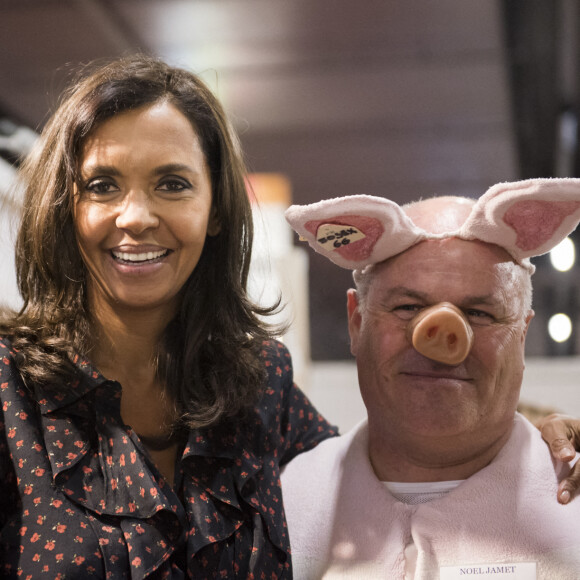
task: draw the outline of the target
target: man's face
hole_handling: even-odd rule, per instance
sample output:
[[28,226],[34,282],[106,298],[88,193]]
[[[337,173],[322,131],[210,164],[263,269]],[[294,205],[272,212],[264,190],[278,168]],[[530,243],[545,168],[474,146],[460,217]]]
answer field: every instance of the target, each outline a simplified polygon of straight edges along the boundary
[[[497,433],[499,437],[510,428],[518,399],[524,365],[524,339],[532,313],[522,313],[522,292],[520,274],[505,251],[493,245],[451,238],[423,242],[376,267],[364,304],[358,306],[355,292],[350,290],[348,303],[351,349],[357,360],[361,392],[368,411],[370,425],[400,435],[407,433],[417,436],[449,437],[466,434],[476,437]],[[406,328],[410,320],[422,309],[444,301],[451,302],[465,313],[474,330],[474,344],[466,360],[455,367],[427,359],[415,350],[406,336]]]

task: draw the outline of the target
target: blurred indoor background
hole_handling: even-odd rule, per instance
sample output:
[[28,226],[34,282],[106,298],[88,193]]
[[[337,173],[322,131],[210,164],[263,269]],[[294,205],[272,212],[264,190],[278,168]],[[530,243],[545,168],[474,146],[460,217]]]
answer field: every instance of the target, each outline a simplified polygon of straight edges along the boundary
[[[127,0],[0,0],[0,194],[4,201],[0,218],[0,299],[17,307],[11,238],[20,203],[11,186],[18,162],[30,147],[67,82],[83,63],[138,51],[151,53],[201,74],[223,102],[241,136],[258,205],[256,211],[259,244],[256,251],[252,292],[265,301],[282,292],[295,326],[286,338],[295,357],[297,380],[323,411],[346,429],[363,415],[346,333],[345,290],[351,285],[350,273],[299,247],[280,216],[289,203],[307,203],[330,197],[357,194],[383,195],[400,203],[437,194],[458,194],[477,198],[496,182],[535,177],[580,176],[578,133],[580,58],[580,4],[575,0]],[[573,259],[580,237],[576,231],[560,254],[536,259],[534,306],[537,314],[528,336],[528,363],[522,398],[530,403],[580,414],[580,265]]]

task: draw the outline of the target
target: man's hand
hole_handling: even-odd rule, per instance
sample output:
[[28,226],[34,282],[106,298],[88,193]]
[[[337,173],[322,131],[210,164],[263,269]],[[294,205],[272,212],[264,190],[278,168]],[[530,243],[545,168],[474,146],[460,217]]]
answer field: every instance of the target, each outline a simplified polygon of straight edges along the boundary
[[[570,416],[559,414],[552,414],[535,422],[537,426],[540,430],[543,438],[549,446],[554,457],[559,460],[565,462],[571,461],[575,456],[575,449],[580,451],[580,420]],[[560,482],[557,495],[558,501],[562,504],[568,503],[574,496],[580,487],[580,460],[572,468],[568,476]]]

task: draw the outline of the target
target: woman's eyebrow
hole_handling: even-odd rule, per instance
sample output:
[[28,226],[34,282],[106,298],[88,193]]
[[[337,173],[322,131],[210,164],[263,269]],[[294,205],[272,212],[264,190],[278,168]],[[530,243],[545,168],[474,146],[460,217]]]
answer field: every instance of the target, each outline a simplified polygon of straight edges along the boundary
[[169,163],[160,166],[156,168],[153,173],[159,175],[176,172],[183,172],[183,171],[195,174],[199,172],[189,165],[180,163]]
[[94,175],[101,175],[99,174],[117,176],[121,175],[120,170],[113,166],[107,165],[92,165],[90,163],[81,165],[81,176]]

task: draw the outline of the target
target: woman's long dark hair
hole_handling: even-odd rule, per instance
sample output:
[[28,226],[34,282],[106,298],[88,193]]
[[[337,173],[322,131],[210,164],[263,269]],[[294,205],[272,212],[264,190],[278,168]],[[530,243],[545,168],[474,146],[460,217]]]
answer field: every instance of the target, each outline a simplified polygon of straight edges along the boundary
[[0,325],[0,329],[12,338],[21,374],[28,384],[45,384],[70,380],[77,370],[70,362],[75,353],[91,353],[91,318],[86,299],[87,272],[78,250],[72,214],[74,184],[78,181],[79,155],[87,136],[105,121],[120,113],[162,101],[170,102],[188,118],[200,139],[211,176],[213,203],[221,228],[219,235],[208,236],[198,264],[183,289],[181,308],[167,328],[158,346],[157,371],[181,413],[180,420],[191,427],[213,424],[225,417],[235,415],[255,401],[265,376],[263,362],[260,357],[263,341],[271,338],[272,330],[259,318],[272,312],[273,308],[261,308],[249,301],[246,290],[253,234],[251,209],[246,190],[245,169],[238,140],[220,104],[203,82],[193,74],[148,56],[138,55],[123,58],[102,66],[75,83],[64,93],[60,105],[44,129],[37,145],[22,167],[22,180],[25,187],[24,209],[16,247],[17,278],[24,305],[19,314]]

